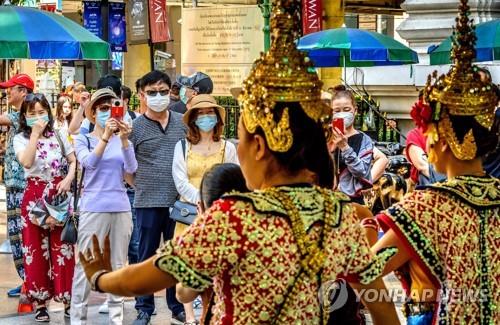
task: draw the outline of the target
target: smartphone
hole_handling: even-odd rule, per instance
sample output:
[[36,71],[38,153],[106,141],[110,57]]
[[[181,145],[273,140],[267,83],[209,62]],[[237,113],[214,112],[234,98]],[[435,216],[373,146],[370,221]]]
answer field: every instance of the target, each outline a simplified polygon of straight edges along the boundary
[[334,118],[332,122],[332,126],[334,129],[336,128],[340,130],[342,134],[345,134],[344,121],[344,119],[342,118]]
[[117,119],[118,120],[122,120],[124,116],[124,108],[123,103],[122,101],[117,99],[113,99],[111,109],[111,118]]

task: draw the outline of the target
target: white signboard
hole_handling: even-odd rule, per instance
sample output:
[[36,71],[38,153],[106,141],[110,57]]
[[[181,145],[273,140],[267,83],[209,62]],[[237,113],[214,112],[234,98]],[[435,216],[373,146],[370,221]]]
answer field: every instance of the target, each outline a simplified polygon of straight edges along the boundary
[[203,72],[209,75],[214,83],[214,95],[230,95],[230,88],[241,87],[242,82],[249,72],[254,61],[264,49],[264,41],[263,30],[264,22],[261,11],[257,6],[239,6],[235,7],[186,8],[182,12],[182,64],[181,69],[183,75],[190,75],[197,71]]

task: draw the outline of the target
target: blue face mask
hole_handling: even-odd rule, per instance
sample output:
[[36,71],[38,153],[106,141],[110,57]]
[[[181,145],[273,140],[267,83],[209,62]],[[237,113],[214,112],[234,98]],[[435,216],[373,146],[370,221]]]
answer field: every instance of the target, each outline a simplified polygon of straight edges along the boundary
[[204,132],[208,132],[212,130],[216,125],[218,120],[216,115],[202,115],[204,116],[199,116],[195,122],[199,129]]
[[49,118],[48,115],[41,115],[43,116],[33,117],[26,117],[26,122],[28,127],[32,127],[38,120],[43,120],[41,121],[49,122]]
[[109,109],[108,111],[104,112],[98,111],[97,113],[96,120],[103,129],[105,128],[106,121],[110,118],[111,113]]
[[187,91],[186,87],[182,86],[179,92],[180,100],[185,104],[187,104],[188,100],[186,93]]

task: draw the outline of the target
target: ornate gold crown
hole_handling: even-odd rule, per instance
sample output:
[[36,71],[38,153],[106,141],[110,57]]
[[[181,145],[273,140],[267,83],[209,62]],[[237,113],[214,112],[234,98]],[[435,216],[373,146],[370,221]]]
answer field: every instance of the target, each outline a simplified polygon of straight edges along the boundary
[[481,80],[476,68],[472,63],[476,57],[475,45],[476,39],[473,23],[469,18],[470,10],[466,0],[460,0],[459,14],[456,20],[456,25],[453,30],[453,45],[451,55],[453,65],[447,74],[438,77],[436,71],[428,77],[427,83],[424,93],[427,103],[435,103],[434,121],[438,122],[439,135],[445,137],[456,157],[462,160],[470,160],[475,158],[477,150],[474,137],[471,129],[460,144],[449,120],[449,115],[458,116],[471,116],[485,128],[490,129],[494,121],[494,113],[498,100],[491,84]]
[[272,44],[267,54],[261,53],[260,58],[256,60],[250,74],[244,82],[239,100],[242,106],[242,115],[245,126],[249,133],[254,133],[259,125],[263,129],[269,148],[276,152],[286,152],[293,145],[293,136],[290,128],[288,108],[285,109],[278,122],[275,121],[273,110],[277,102],[299,102],[307,115],[315,121],[325,123],[325,128],[331,117],[331,108],[321,101],[321,89],[323,84],[319,79],[312,63],[306,55],[297,49],[294,42],[299,37],[300,1],[296,0],[278,0],[273,2],[273,10],[271,18]]

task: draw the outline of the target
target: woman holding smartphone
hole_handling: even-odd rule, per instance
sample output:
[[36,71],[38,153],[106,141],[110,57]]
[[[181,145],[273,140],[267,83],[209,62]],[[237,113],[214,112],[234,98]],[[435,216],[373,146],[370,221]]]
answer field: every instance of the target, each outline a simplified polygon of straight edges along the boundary
[[333,112],[333,135],[329,145],[330,152],[334,153],[334,160],[336,164],[336,188],[350,197],[352,201],[360,204],[364,204],[364,200],[362,195],[362,191],[372,186],[371,173],[374,146],[370,137],[362,132],[354,129],[354,122],[357,111],[357,105],[353,94],[342,85],[334,87],[332,104]]
[[[86,116],[95,126],[94,131],[89,134],[80,134],[75,139],[75,146],[77,157],[85,171],[80,206],[80,215],[78,233],[78,249],[83,251],[91,246],[91,236],[95,232],[102,241],[109,233],[112,243],[111,265],[115,270],[123,267],[126,263],[130,238],[132,230],[132,223],[131,208],[123,181],[125,176],[135,173],[137,163],[132,145],[128,142],[128,136],[131,131],[131,126],[120,120],[111,118],[112,105],[118,98],[111,89],[103,88],[94,93],[86,109]],[[87,324],[87,304],[90,288],[80,263],[76,266],[73,282],[74,299],[72,301],[71,324]],[[123,297],[108,294],[109,324],[122,324],[123,316]]]

